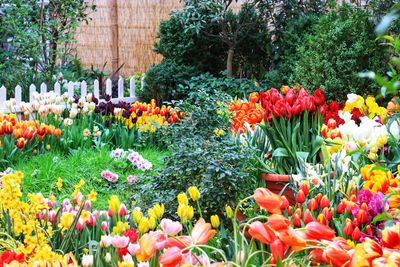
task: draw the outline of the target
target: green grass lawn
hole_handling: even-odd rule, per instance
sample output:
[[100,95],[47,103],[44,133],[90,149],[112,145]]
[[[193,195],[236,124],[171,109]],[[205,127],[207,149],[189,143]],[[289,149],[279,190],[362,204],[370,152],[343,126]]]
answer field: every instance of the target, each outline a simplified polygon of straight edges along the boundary
[[[12,166],[13,169],[22,171],[25,175],[23,183],[23,190],[25,194],[40,192],[46,197],[51,193],[55,195],[59,201],[67,197],[72,200],[71,194],[74,190],[74,186],[82,179],[86,182],[81,191],[86,195],[92,190],[98,192],[97,201],[92,205],[98,209],[106,209],[108,206],[108,199],[113,194],[118,195],[121,201],[130,207],[129,196],[138,192],[140,189],[141,180],[137,184],[129,185],[126,179],[129,174],[139,176],[142,174],[151,175],[154,171],[162,165],[162,158],[169,153],[166,151],[161,151],[149,148],[138,151],[142,156],[153,164],[153,170],[144,172],[137,169],[122,170],[113,165],[113,160],[108,149],[95,150],[93,149],[84,149],[75,151],[69,155],[62,155],[52,152],[36,156]],[[102,178],[100,174],[104,169],[108,169],[120,175],[117,183],[112,184]],[[63,181],[63,186],[60,192],[57,188],[57,181],[60,176]]]

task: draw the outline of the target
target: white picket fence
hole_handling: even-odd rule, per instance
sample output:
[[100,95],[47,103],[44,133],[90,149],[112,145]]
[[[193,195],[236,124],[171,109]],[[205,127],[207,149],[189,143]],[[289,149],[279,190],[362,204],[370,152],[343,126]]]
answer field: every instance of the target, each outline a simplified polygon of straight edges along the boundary
[[[77,97],[84,97],[88,95],[88,93],[92,93],[95,97],[99,99],[99,102],[105,101],[99,87],[99,81],[95,80],[93,84],[93,92],[88,92],[88,85],[86,81],[78,82],[65,82],[61,85],[58,81],[54,85],[54,92],[58,95],[62,95],[65,91],[68,93],[68,97],[74,97],[76,89],[80,91],[80,96]],[[136,80],[133,76],[129,81],[129,96],[124,95],[125,90],[124,85],[124,81],[121,76],[118,81],[118,95],[116,98],[112,98],[111,101],[115,103],[121,101],[129,102],[133,102],[137,100],[136,93]],[[0,89],[0,113],[10,113],[11,111],[6,108],[5,104],[7,100],[7,90],[3,85]],[[32,104],[33,100],[33,96],[34,92],[38,92],[41,94],[45,94],[48,90],[48,86],[43,82],[40,86],[40,91],[38,91],[35,85],[30,85],[29,90],[29,100]],[[20,104],[22,100],[22,88],[19,84],[14,89],[15,95],[14,99],[17,104],[15,109],[13,109],[13,112],[19,112]],[[112,80],[106,79],[106,85],[105,94],[111,96],[112,94]],[[142,76],[140,82],[142,89],[144,85],[144,76]]]

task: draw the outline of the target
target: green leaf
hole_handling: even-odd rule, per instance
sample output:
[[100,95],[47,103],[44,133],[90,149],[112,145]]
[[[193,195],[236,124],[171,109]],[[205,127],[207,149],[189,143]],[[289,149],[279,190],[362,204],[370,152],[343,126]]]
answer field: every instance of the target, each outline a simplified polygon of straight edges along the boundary
[[289,157],[289,153],[288,152],[286,149],[281,147],[282,148],[279,148],[275,149],[272,156],[275,157]]
[[387,212],[384,212],[374,217],[371,223],[372,224],[374,224],[381,221],[385,221],[392,220],[393,218],[391,214]]

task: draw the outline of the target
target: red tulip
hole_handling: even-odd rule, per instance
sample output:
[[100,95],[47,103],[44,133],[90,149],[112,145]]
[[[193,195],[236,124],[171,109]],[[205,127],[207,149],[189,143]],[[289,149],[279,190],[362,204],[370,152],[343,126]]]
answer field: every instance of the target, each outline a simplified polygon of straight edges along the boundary
[[325,95],[322,89],[317,89],[314,93],[314,101],[317,106],[320,106],[324,104],[325,102]]
[[297,194],[296,197],[296,202],[300,204],[304,203],[306,199],[305,193],[304,193],[302,189],[300,189]]
[[397,222],[396,224],[390,227],[386,227],[382,232],[382,242],[384,246],[389,248],[396,249],[400,249],[400,222]]
[[316,211],[318,208],[318,201],[317,203],[316,199],[312,198],[309,202],[308,204],[308,208],[312,211]]
[[364,209],[360,209],[357,214],[357,218],[356,216],[358,222],[361,224],[366,223],[368,220],[367,213]]
[[281,197],[282,201],[282,203],[280,207],[281,210],[284,210],[290,206],[290,204],[286,197],[287,196],[282,195]]
[[301,217],[297,214],[295,214],[293,220],[293,225],[296,227],[301,227]]
[[270,213],[275,214],[273,213],[280,214],[281,214],[281,210],[280,207],[282,203],[282,200],[280,196],[276,194],[265,188],[257,188],[254,194],[254,197],[258,205],[266,210]]
[[348,218],[347,218],[345,223],[343,231],[347,236],[351,236],[353,232],[353,226],[351,220]]
[[317,201],[319,205],[322,198],[322,194],[320,193],[318,193],[315,198]]
[[313,221],[314,221],[313,217],[310,211],[310,210],[307,209],[304,214],[304,223],[307,224]]
[[5,121],[4,123],[3,121],[2,129],[5,134],[9,134],[9,135],[13,133],[13,124],[11,122],[7,121]]
[[309,183],[306,181],[302,181],[300,184],[299,188],[304,192],[304,193],[306,197],[309,193]]
[[16,146],[18,149],[22,149],[24,147],[25,143],[24,141],[25,141],[23,137],[19,138],[16,142]]
[[357,227],[359,226],[356,226],[351,236],[354,241],[358,241],[361,237],[361,232],[359,228]]
[[332,240],[335,236],[335,231],[330,228],[330,227],[314,221],[315,222],[311,222],[306,225],[306,235],[309,239],[324,240]]
[[322,210],[322,212],[327,220],[331,220],[332,216],[333,216],[333,209],[334,208],[330,209],[326,207]]
[[294,90],[292,89],[288,90],[288,91],[285,97],[286,102],[291,106],[293,106],[294,103],[296,99],[296,95]]
[[284,255],[288,248],[288,246],[279,239],[275,239],[270,245],[270,248],[273,258],[271,262],[271,263],[275,263],[279,260],[283,260],[284,259]]
[[323,210],[323,208],[328,207],[329,209],[330,205],[330,202],[327,196],[325,194],[321,199],[320,204],[320,206]]
[[343,201],[339,203],[336,208],[337,213],[340,214],[344,213],[344,212],[346,209],[346,205]]

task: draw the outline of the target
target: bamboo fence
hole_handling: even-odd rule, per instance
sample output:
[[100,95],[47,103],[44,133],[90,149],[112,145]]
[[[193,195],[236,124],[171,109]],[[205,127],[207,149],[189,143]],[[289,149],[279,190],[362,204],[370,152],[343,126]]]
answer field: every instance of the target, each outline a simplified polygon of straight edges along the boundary
[[[103,65],[106,63],[105,70],[111,73],[124,63],[123,67],[118,74],[125,76],[132,75],[136,72],[146,72],[150,64],[159,62],[162,58],[151,50],[155,41],[160,21],[167,19],[172,11],[182,8],[182,3],[178,0],[94,0],[97,10],[90,15],[91,19],[88,24],[83,23],[78,31],[76,49],[78,58],[80,58],[84,67],[88,68],[92,66],[98,69],[102,69]],[[237,9],[244,0],[234,4],[233,8]]]

